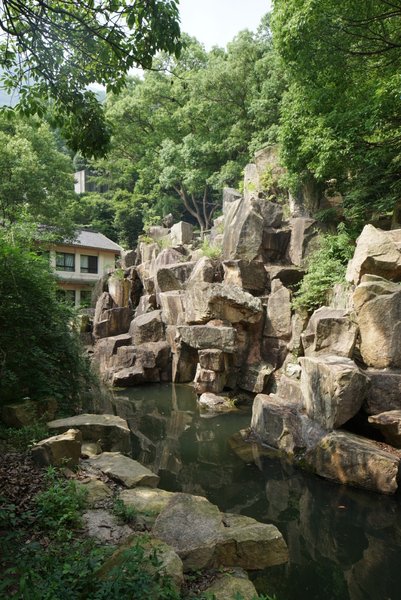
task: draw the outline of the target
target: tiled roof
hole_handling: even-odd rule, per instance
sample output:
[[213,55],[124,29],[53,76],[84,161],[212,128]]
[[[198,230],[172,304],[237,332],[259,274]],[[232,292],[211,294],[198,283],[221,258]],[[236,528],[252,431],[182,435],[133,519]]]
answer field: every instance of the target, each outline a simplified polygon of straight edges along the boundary
[[76,233],[76,237],[74,241],[68,243],[69,245],[78,246],[82,246],[92,248],[115,251],[116,253],[120,253],[123,248],[116,243],[111,240],[101,233],[89,230],[78,230]]

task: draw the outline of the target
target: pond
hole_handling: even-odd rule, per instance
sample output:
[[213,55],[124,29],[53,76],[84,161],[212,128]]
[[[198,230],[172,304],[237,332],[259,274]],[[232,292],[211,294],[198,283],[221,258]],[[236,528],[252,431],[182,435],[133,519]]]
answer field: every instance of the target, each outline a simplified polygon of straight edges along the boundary
[[116,414],[126,419],[134,433],[134,456],[160,475],[160,488],[172,491],[181,491],[205,496],[223,511],[243,514],[277,526],[284,536],[289,547],[290,559],[287,565],[254,573],[252,577],[259,593],[268,593],[280,600],[398,600],[401,596],[401,503],[398,498],[369,493],[331,483],[297,469],[287,462],[251,445],[238,444],[236,433],[250,424],[250,407],[236,412],[214,416],[199,412],[192,386],[161,384],[115,391],[113,404]]

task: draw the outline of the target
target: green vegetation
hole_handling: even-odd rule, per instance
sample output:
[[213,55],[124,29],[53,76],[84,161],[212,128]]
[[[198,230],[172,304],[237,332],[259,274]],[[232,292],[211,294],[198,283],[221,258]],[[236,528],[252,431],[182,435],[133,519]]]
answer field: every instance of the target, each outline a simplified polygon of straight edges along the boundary
[[307,273],[301,283],[299,290],[294,294],[293,307],[297,309],[304,309],[311,311],[326,303],[327,298],[327,294],[335,284],[343,282],[347,264],[353,254],[354,246],[351,239],[344,226],[340,224],[337,234],[325,234],[320,239],[319,247],[312,253],[308,260]]
[[19,429],[4,426],[0,422],[0,440],[5,443],[6,447],[9,447],[15,451],[25,451],[27,450],[36,443],[48,437],[48,429],[45,423],[39,422],[26,426],[22,427]]
[[401,52],[400,47],[401,16],[399,2],[390,3],[385,0],[358,2],[351,0],[276,0],[272,20],[274,40],[288,84],[282,103],[279,139],[282,144],[282,155],[294,188],[313,178],[318,186],[324,187],[327,180],[336,180],[336,187],[343,195],[347,218],[360,230],[362,225],[376,215],[391,211],[400,196],[401,122],[401,105],[399,98]]
[[[130,79],[125,90],[119,96],[109,95],[106,102],[106,115],[113,129],[110,150],[106,157],[89,165],[95,173],[94,179],[99,185],[107,184],[110,190],[105,194],[111,214],[107,219],[121,242],[129,241],[131,247],[141,229],[158,222],[162,216],[172,212],[175,219],[191,220],[202,230],[208,230],[221,204],[221,192],[224,185],[237,186],[243,169],[250,157],[250,152],[264,144],[276,142],[279,113],[279,101],[285,85],[277,68],[267,18],[256,34],[246,31],[239,34],[225,50],[216,47],[208,53],[196,40],[183,36],[184,46],[179,60],[161,54],[154,62],[155,71],[146,73],[143,79]],[[98,194],[86,194],[75,207],[75,221],[93,223],[98,217],[93,208],[94,203],[99,204]]]
[[204,255],[205,256],[212,259],[219,259],[222,253],[222,248],[218,246],[211,244],[209,240],[205,238],[202,244],[201,249]]
[[88,88],[89,84],[106,85],[108,91],[118,92],[124,86],[127,72],[134,66],[151,67],[153,55],[160,50],[178,54],[181,48],[177,2],[173,0],[137,0],[133,3],[113,0],[83,3],[48,0],[45,5],[35,0],[5,0],[0,7],[0,27],[2,35],[0,46],[0,66],[3,72],[3,83],[8,91],[17,91],[19,95],[18,109],[21,114],[36,114],[41,117],[48,112],[54,124],[62,127],[64,136],[73,150],[79,149],[86,155],[100,155],[106,150],[110,134],[102,106],[97,100],[96,93]]
[[81,349],[78,335],[70,325],[75,316],[74,310],[65,303],[58,301],[56,293],[56,282],[47,261],[31,251],[34,243],[17,237],[18,230],[12,229],[7,232],[0,230],[0,362],[1,368],[0,393],[3,403],[29,397],[36,400],[52,397],[72,406],[79,402],[80,394],[91,379],[89,367]]

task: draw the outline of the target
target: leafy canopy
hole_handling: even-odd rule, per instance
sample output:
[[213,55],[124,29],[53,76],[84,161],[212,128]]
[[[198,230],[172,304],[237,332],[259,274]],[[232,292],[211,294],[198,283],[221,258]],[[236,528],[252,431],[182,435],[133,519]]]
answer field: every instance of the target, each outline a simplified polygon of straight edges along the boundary
[[19,95],[18,109],[24,114],[36,114],[43,116],[51,103],[54,122],[63,127],[64,136],[73,150],[78,150],[87,155],[98,155],[103,153],[107,147],[110,133],[101,107],[94,92],[88,89],[89,84],[98,84],[106,86],[107,91],[119,92],[125,84],[127,72],[133,67],[150,68],[155,54],[160,50],[178,55],[181,48],[177,0],[108,0],[77,2],[54,0],[5,0],[0,5],[0,67],[4,70],[3,83],[9,91],[17,90]]

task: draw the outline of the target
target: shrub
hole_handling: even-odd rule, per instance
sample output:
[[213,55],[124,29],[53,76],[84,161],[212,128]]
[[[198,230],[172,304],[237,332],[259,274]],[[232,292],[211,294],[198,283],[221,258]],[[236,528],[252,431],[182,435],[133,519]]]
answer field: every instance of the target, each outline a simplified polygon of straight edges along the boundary
[[211,244],[209,240],[205,239],[202,244],[201,249],[204,255],[209,258],[214,259],[219,259],[222,253],[222,248]]
[[308,262],[307,272],[301,283],[299,290],[294,294],[293,307],[296,309],[304,309],[312,311],[325,303],[328,291],[336,284],[344,281],[345,274],[347,263],[353,254],[354,248],[353,240],[346,230],[343,224],[339,224],[337,235],[331,234],[326,234],[321,238],[319,247],[311,255]]
[[27,396],[35,400],[48,397],[67,400],[74,404],[77,400],[83,384],[90,376],[90,370],[81,348],[78,333],[70,326],[75,317],[75,310],[57,299],[57,288],[56,281],[47,261],[29,250],[28,244],[14,242],[11,235],[0,231],[0,395],[4,402],[20,399]]

